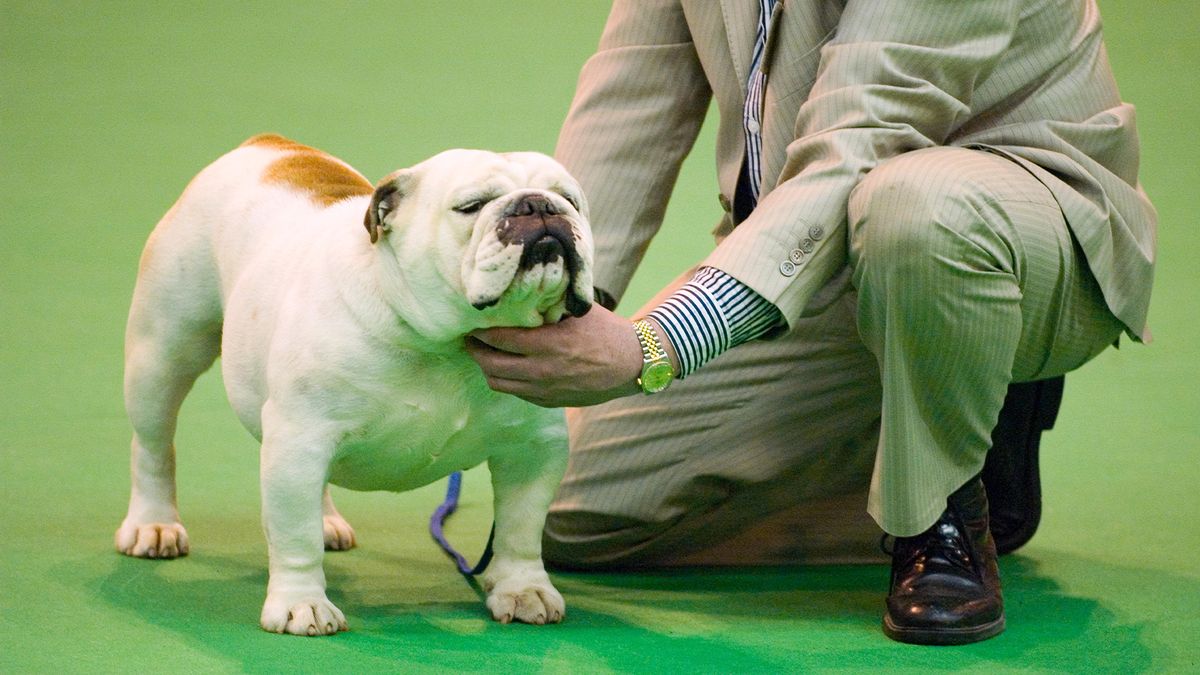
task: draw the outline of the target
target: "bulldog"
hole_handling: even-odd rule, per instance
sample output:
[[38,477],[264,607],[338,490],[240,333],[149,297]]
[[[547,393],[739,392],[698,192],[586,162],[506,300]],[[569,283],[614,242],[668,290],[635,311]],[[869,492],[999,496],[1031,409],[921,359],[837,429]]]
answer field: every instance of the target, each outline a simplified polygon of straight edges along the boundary
[[154,229],[142,254],[125,337],[125,401],[132,428],[132,487],[128,513],[114,536],[117,550],[132,557],[171,558],[188,554],[189,540],[176,508],[174,434],[180,405],[196,378],[220,356],[228,399],[241,422],[261,444],[262,517],[269,550],[269,580],[260,625],[270,632],[325,636],[348,628],[343,613],[328,599],[322,564],[324,551],[354,547],[355,532],[335,508],[327,486],[404,492],[487,460],[495,494],[494,558],[483,579],[490,615],[500,622],[554,623],[564,618],[564,601],[546,574],[541,557],[541,532],[550,502],[565,469],[567,448],[562,414],[489,389],[479,368],[465,353],[465,336],[474,329],[497,326],[531,327],[585,314],[591,306],[593,245],[581,188],[560,164],[541,154],[451,150],[385,177],[374,187],[352,168],[332,156],[273,134],[253,137],[200,172]]

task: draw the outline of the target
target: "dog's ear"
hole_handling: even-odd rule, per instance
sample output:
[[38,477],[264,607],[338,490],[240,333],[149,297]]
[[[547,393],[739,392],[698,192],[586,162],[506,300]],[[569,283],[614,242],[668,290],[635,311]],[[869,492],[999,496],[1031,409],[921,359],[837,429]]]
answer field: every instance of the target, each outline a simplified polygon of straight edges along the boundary
[[377,184],[368,209],[364,217],[364,224],[369,234],[372,245],[378,241],[381,232],[386,232],[388,228],[385,219],[390,212],[396,209],[408,190],[410,190],[413,177],[407,170],[399,170],[386,177]]

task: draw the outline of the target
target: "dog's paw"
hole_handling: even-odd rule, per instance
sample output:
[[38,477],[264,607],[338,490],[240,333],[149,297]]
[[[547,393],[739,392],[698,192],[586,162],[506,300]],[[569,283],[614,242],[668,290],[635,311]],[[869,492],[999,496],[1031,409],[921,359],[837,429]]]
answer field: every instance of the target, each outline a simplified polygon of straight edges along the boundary
[[323,533],[325,549],[339,551],[348,550],[356,546],[355,533],[350,524],[343,518],[337,515],[325,515],[323,519]]
[[264,606],[260,620],[261,627],[268,632],[308,636],[316,636],[331,635],[348,629],[344,614],[324,596],[305,599],[298,602],[291,602],[269,596]]
[[545,572],[535,575],[517,575],[498,582],[490,591],[487,598],[487,606],[491,612],[493,618],[501,623],[509,623],[514,620],[526,623],[539,625],[560,622],[565,615],[565,604],[561,594],[554,588]]
[[183,525],[177,522],[169,523],[159,523],[137,524],[125,522],[115,533],[115,546],[119,552],[133,557],[169,559],[187,555],[189,551],[189,542],[187,533]]

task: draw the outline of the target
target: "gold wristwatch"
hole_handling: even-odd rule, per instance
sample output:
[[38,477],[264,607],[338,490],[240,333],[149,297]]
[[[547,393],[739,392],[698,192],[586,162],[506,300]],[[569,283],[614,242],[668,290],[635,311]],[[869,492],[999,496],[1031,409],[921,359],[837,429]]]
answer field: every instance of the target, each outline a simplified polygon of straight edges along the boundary
[[641,373],[637,381],[643,392],[648,395],[660,392],[668,388],[675,377],[675,371],[661,342],[653,326],[647,320],[639,320],[632,322],[643,353],[643,363]]

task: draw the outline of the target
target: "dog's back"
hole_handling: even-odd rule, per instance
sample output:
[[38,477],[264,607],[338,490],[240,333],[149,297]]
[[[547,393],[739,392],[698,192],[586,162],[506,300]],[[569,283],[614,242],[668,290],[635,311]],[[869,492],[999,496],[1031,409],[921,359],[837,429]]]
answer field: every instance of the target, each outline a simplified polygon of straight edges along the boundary
[[[177,280],[195,292],[214,280],[212,270],[215,265],[222,288],[228,289],[247,259],[262,250],[262,239],[297,222],[311,222],[313,212],[356,197],[368,198],[374,191],[369,181],[345,163],[325,153],[270,133],[253,137],[207,166],[194,178],[154,230],[143,253],[138,277],[155,284],[170,283],[161,276],[183,274],[187,277]],[[224,297],[219,287],[216,296]],[[186,271],[179,263],[186,261]]]

